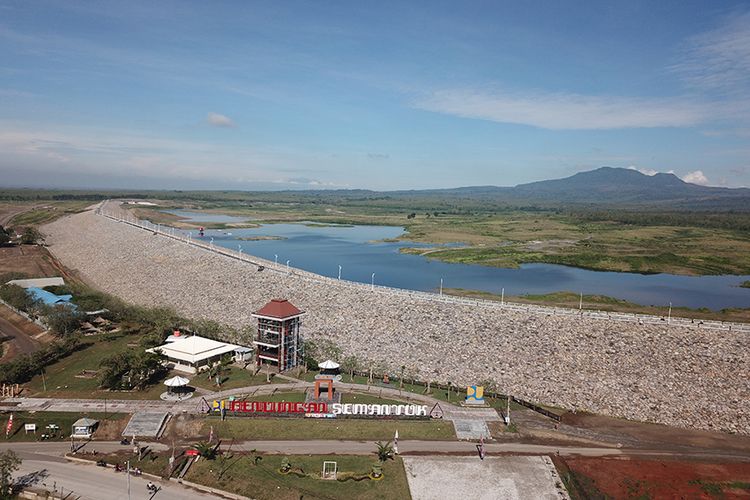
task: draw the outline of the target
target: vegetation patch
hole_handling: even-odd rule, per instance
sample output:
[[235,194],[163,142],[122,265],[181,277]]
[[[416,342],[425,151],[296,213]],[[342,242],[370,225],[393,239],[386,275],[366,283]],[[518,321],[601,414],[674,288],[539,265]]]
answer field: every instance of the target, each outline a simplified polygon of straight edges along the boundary
[[433,420],[355,419],[318,419],[289,417],[283,420],[259,417],[229,417],[222,421],[217,417],[210,417],[203,423],[202,435],[208,435],[212,426],[215,433],[223,439],[266,439],[295,440],[299,439],[366,440],[376,441],[392,439],[398,429],[400,439],[425,440],[448,440],[455,439],[455,433],[451,421]]

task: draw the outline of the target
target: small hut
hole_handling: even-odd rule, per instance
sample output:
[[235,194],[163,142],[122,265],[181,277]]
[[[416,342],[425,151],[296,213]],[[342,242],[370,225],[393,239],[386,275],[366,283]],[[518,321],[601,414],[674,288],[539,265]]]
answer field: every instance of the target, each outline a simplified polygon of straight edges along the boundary
[[98,426],[99,422],[100,421],[92,419],[86,418],[81,418],[72,424],[72,431],[71,438],[75,438],[90,439]]

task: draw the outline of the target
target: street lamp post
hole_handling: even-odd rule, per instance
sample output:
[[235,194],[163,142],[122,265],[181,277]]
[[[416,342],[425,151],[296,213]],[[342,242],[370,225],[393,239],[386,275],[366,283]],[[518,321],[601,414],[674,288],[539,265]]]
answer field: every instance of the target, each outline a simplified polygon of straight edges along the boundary
[[238,245],[238,258],[240,258],[241,260],[242,249],[241,245]]
[[340,265],[338,265],[338,280],[342,279],[341,278],[342,266]]
[[501,290],[501,306],[504,306],[504,286]]
[[214,238],[212,237],[210,238],[210,242],[209,244],[210,248],[214,248],[213,247]]
[[374,281],[375,273],[373,272],[371,276],[371,290],[374,291]]
[[671,300],[669,304],[668,317],[668,324],[672,323],[671,322],[671,316],[672,304]]
[[440,296],[444,295],[443,294],[443,279],[441,276],[440,281]]
[[277,265],[278,261],[278,255],[276,254],[274,254],[275,259],[274,262],[275,266]]
[[290,260],[287,260],[286,263],[286,271],[288,275],[289,272],[289,268]]

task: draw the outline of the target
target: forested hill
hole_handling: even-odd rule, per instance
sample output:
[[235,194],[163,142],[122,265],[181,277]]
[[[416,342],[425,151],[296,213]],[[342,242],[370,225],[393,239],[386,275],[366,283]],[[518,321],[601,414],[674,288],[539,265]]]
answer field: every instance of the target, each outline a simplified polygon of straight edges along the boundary
[[521,184],[513,187],[477,186],[443,189],[388,191],[373,191],[364,189],[334,190],[256,191],[223,190],[219,191],[145,190],[136,191],[0,189],[0,200],[99,200],[109,198],[132,198],[189,201],[201,200],[209,204],[237,203],[247,205],[255,202],[378,206],[411,210],[483,209],[489,210],[519,207],[550,209],[564,208],[581,209],[642,209],[675,212],[695,211],[702,212],[739,212],[750,213],[750,189],[710,187],[687,183],[672,174],[662,173],[650,176],[631,169],[603,167],[591,171],[581,172],[566,178]]
[[484,186],[437,190],[405,191],[389,193],[415,196],[437,196],[485,199],[509,204],[574,205],[624,206],[651,206],[684,210],[696,209],[705,210],[750,210],[750,189],[742,188],[736,189],[702,186],[684,182],[673,174],[663,173],[650,176],[631,169],[602,167],[595,170],[577,173],[566,178],[521,184],[514,187],[502,187]]

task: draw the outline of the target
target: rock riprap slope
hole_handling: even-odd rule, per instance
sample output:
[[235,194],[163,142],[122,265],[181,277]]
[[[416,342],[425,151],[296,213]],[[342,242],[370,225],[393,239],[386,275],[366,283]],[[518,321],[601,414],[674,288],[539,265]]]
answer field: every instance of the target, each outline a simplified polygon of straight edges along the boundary
[[402,365],[422,380],[447,381],[463,385],[494,379],[501,391],[544,404],[672,425],[750,433],[750,349],[747,333],[710,331],[678,326],[650,325],[504,309],[430,301],[406,295],[370,290],[369,286],[344,285],[332,280],[311,279],[308,272],[288,275],[267,269],[259,273],[254,266],[87,212],[58,220],[44,228],[51,251],[68,267],[77,270],[91,285],[137,304],[170,306],[188,317],[211,319],[237,327],[255,324],[251,314],[272,298],[287,298],[306,312],[303,334],[312,339],[328,338],[340,346],[345,355],[354,355],[365,365],[385,366],[397,372]]

